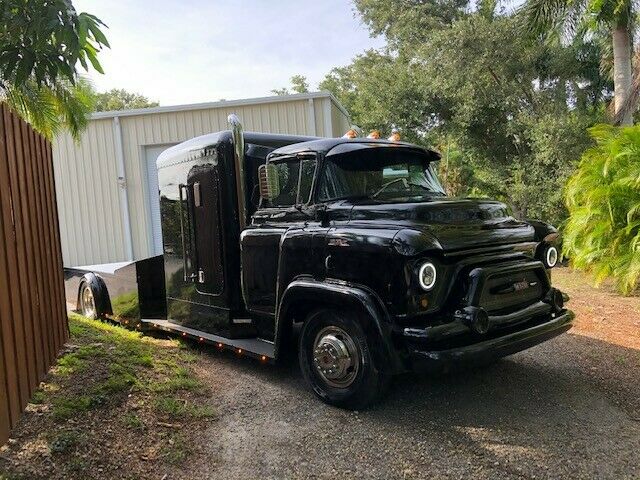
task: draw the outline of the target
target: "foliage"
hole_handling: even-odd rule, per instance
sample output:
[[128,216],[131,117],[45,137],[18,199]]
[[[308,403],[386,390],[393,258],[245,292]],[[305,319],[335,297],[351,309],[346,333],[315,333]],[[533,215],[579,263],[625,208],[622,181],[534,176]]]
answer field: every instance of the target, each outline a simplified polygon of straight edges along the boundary
[[640,68],[635,64],[636,73],[632,75],[633,38],[637,23],[638,4],[630,0],[568,0],[560,2],[553,0],[528,0],[520,9],[525,27],[542,39],[551,40],[583,39],[587,38],[594,39],[607,46],[607,55],[602,57],[602,68],[610,75],[612,74],[610,60],[616,65],[615,80],[615,101],[612,106],[615,111],[613,118],[615,123],[632,124],[632,115],[640,98]]
[[[600,45],[578,41],[568,45],[546,44],[522,34],[520,19],[514,15],[492,15],[490,5],[486,11],[456,16],[451,24],[421,37],[413,36],[410,44],[393,51],[368,51],[356,57],[350,65],[333,69],[319,86],[334,93],[350,112],[353,121],[367,131],[376,128],[388,133],[393,128],[399,128],[406,140],[442,148],[453,148],[445,188],[460,195],[485,195],[509,201],[519,216],[540,219],[558,224],[565,220],[566,212],[561,192],[580,155],[591,144],[585,129],[603,117],[602,101],[610,96],[610,82],[601,75],[599,68]],[[443,174],[447,169],[441,161],[440,170]],[[394,41],[405,42],[404,35]],[[384,13],[374,20],[380,23]]]
[[463,17],[470,3],[468,0],[431,0],[409,1],[367,0],[355,0],[355,5],[357,10],[373,35],[384,35],[395,48],[423,43],[428,39],[431,33],[447,27],[457,20]]
[[309,93],[309,85],[307,80],[305,76],[301,75],[295,75],[290,78],[291,87],[290,91],[289,88],[285,87],[278,89],[274,89],[270,91],[276,95],[288,95],[292,93]]
[[129,92],[123,89],[112,89],[108,91],[94,94],[96,98],[95,111],[108,111],[134,109],[154,107],[159,106],[158,102],[149,100],[148,98],[140,94]]
[[589,130],[597,144],[585,152],[576,173],[569,180],[566,191],[566,200],[571,216],[565,230],[564,250],[576,267],[591,271],[598,283],[609,277],[614,277],[621,292],[629,294],[640,285],[640,126],[618,128],[607,125],[599,125]]
[[[73,84],[61,78],[55,86],[38,86],[36,82],[30,79],[18,87],[8,83],[4,84],[4,98],[14,111],[33,126],[39,132],[50,140],[64,128],[68,128],[72,134],[77,138],[79,134],[86,126],[88,117],[94,110],[94,102],[93,89],[86,79],[80,78]],[[0,100],[3,96],[0,88]]]
[[6,82],[19,86],[31,78],[38,86],[46,85],[52,88],[63,78],[72,83],[77,79],[76,63],[80,62],[87,71],[89,62],[96,71],[103,73],[102,68],[97,58],[97,52],[103,47],[109,47],[109,43],[101,30],[104,25],[98,18],[85,12],[77,13],[70,0],[44,0],[40,1],[20,0],[4,0],[0,5],[0,43],[1,47],[0,62],[0,77]]
[[73,135],[77,136],[86,123],[86,117],[93,108],[93,101],[86,81],[82,80],[77,71],[77,63],[87,72],[91,67],[102,74],[102,68],[97,58],[99,50],[110,45],[101,29],[105,26],[98,18],[85,12],[77,13],[70,0],[4,0],[0,5],[0,99],[4,100],[44,135],[50,138],[58,132],[62,126],[69,128]]

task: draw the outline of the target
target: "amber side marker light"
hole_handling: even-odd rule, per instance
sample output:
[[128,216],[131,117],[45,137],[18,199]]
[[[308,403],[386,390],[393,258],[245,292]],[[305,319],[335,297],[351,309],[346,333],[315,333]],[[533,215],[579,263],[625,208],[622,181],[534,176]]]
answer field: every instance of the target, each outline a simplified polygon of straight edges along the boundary
[[237,349],[237,353],[240,354],[244,353],[243,352],[242,349]]
[[268,360],[267,359],[267,357],[263,355],[262,357],[261,355],[261,360],[264,361]]

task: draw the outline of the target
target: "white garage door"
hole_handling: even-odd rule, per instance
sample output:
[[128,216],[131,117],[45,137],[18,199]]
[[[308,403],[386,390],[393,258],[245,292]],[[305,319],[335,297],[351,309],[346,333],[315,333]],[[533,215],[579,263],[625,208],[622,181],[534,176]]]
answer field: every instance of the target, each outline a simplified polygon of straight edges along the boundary
[[152,225],[151,239],[152,243],[152,255],[159,255],[163,253],[160,207],[159,198],[159,188],[156,164],[157,157],[165,150],[174,144],[168,144],[160,146],[149,146],[145,147],[145,157],[147,177],[147,185],[149,212],[151,217]]

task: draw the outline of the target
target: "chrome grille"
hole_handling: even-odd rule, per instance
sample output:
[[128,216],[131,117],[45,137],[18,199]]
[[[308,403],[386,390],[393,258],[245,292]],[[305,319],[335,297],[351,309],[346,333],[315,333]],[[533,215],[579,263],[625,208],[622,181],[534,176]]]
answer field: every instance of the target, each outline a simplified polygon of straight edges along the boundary
[[488,278],[485,283],[480,298],[480,305],[489,313],[500,311],[507,311],[525,307],[539,300],[543,297],[543,285],[539,276],[541,274],[535,270],[525,270],[496,275]]

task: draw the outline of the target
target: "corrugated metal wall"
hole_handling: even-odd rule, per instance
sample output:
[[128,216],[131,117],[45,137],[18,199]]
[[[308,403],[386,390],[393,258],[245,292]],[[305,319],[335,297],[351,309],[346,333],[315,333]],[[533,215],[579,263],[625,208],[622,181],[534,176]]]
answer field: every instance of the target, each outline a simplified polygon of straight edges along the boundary
[[24,407],[55,359],[59,349],[68,337],[63,281],[62,260],[53,175],[51,145],[4,105],[0,103],[0,445],[6,441],[10,430],[16,423]]
[[[237,113],[247,131],[325,136],[341,136],[349,125],[347,113],[329,93],[315,93],[241,101],[218,102],[211,104],[151,109],[150,114],[140,111],[126,112],[118,115],[122,137],[122,151],[124,159],[133,256],[136,260],[149,256],[152,251],[152,229],[145,164],[145,147],[175,144],[199,135],[227,129],[226,118],[231,113]],[[120,207],[122,202],[117,169],[118,142],[113,113],[95,114],[79,143],[75,142],[69,135],[60,135],[53,147],[64,262],[67,267],[127,260],[127,233]]]

